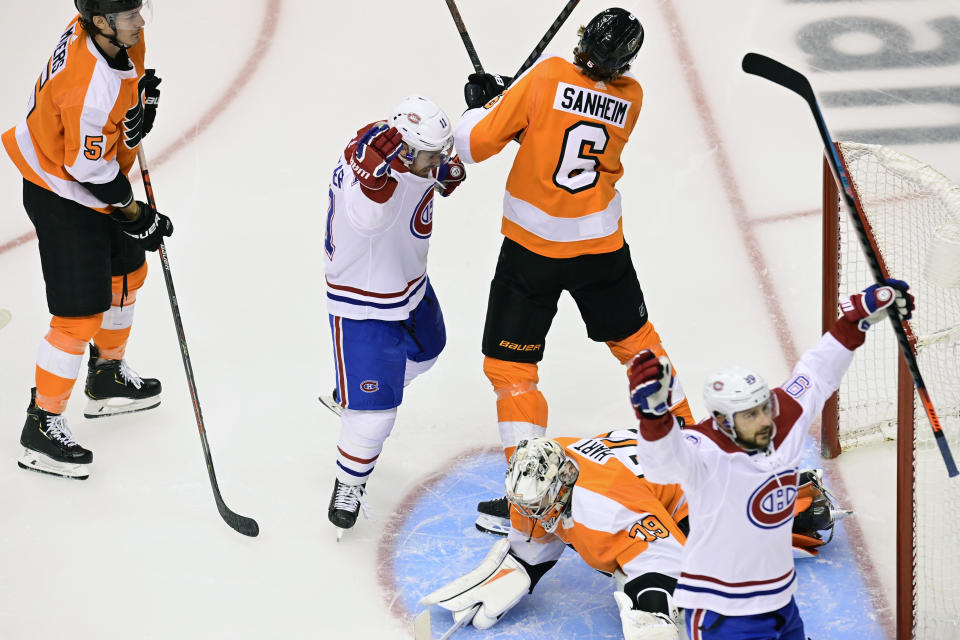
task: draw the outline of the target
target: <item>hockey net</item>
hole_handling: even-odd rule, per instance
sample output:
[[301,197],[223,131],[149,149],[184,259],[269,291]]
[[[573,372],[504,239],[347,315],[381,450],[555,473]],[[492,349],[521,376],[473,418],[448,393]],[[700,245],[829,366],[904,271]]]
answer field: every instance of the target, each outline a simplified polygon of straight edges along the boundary
[[[836,397],[827,404],[822,421],[822,453],[830,458],[852,447],[897,440],[897,638],[960,638],[960,546],[954,540],[960,520],[960,478],[948,478],[930,426],[919,402],[915,403],[913,383],[899,353],[897,341],[889,321],[881,323],[858,351]],[[885,275],[909,282],[917,304],[908,332],[925,382],[955,457],[960,453],[960,189],[935,170],[906,155],[881,146],[842,142],[836,145],[856,193],[855,202]],[[840,299],[874,282],[848,213],[839,198],[836,182],[824,163],[824,279],[823,320],[826,329],[836,317]]]

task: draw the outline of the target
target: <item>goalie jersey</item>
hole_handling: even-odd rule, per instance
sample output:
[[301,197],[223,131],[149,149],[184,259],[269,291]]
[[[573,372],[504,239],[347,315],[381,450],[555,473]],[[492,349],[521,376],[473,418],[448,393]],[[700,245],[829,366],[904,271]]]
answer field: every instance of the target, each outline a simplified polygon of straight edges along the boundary
[[505,92],[482,107],[466,111],[454,130],[455,145],[464,163],[481,162],[502,150],[509,142],[519,135],[520,146],[507,181],[503,205],[502,234],[530,250],[546,257],[561,258],[616,251],[623,245],[620,193],[614,187],[624,171],[619,157],[636,123],[644,96],[640,85],[629,72],[613,81],[599,82],[587,78],[574,64],[556,56],[544,56],[532,67],[517,78]]
[[522,517],[516,509],[511,509],[512,528],[508,536],[513,553],[529,564],[538,564],[558,559],[568,544],[593,568],[611,575],[618,568],[630,579],[645,573],[656,572],[675,578],[679,577],[680,558],[685,537],[676,523],[688,516],[687,503],[679,484],[659,485],[646,480],[635,456],[637,431],[620,429],[601,436],[582,439],[570,437],[555,438],[568,458],[574,461],[579,471],[567,510],[553,533],[547,533],[538,525],[530,532],[531,521]]
[[774,611],[788,604],[797,587],[791,539],[800,464],[810,424],[819,416],[825,402],[837,388],[852,359],[854,344],[842,343],[830,332],[800,358],[789,380],[771,393],[780,408],[774,420],[776,429],[769,452],[746,452],[719,430],[712,418],[682,429],[669,413],[659,419],[641,418],[637,454],[651,482],[680,482],[690,503],[690,535],[683,553],[682,572],[673,597],[678,607],[703,609],[730,616],[744,616]]
[[25,179],[62,197],[105,213],[129,203],[133,195],[126,176],[133,165],[142,134],[143,109],[139,81],[144,71],[145,46],[143,39],[113,60],[107,60],[81,26],[77,15],[60,36],[29,97],[26,117],[18,124],[2,134],[3,145]]
[[422,299],[426,290],[429,240],[432,234],[435,178],[422,178],[412,173],[396,158],[391,163],[390,174],[395,183],[375,193],[375,200],[365,193],[350,167],[349,158],[361,136],[376,123],[371,123],[357,132],[334,168],[329,189],[324,247],[328,314],[335,316],[356,319],[405,320]]

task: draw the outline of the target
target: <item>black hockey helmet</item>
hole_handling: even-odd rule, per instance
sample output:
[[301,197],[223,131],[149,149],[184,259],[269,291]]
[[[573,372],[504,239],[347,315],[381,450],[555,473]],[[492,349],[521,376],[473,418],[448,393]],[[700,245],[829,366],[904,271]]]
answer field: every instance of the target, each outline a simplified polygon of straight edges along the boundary
[[603,76],[616,76],[630,64],[640,49],[644,38],[643,26],[633,14],[622,8],[609,8],[593,17],[582,31],[580,41],[576,48],[575,53],[577,62],[595,74]]
[[144,0],[74,0],[74,4],[84,21],[91,23],[93,16],[99,15],[106,16],[131,10],[138,9],[142,6]]

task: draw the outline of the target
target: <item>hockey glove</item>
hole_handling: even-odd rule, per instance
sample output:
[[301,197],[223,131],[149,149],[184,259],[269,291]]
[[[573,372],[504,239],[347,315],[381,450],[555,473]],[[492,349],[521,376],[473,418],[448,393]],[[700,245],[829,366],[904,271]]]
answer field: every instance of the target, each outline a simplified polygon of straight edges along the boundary
[[637,354],[631,361],[628,368],[628,374],[631,402],[638,418],[642,417],[655,418],[665,415],[669,410],[671,402],[671,397],[675,384],[670,361],[666,356],[657,357],[651,350],[645,349]]
[[455,155],[437,169],[437,181],[442,184],[442,189],[439,185],[437,189],[443,197],[449,196],[466,178],[465,168],[459,156]]
[[390,176],[390,163],[400,152],[402,140],[402,136],[396,128],[388,126],[384,121],[374,125],[361,136],[350,158],[350,166],[361,185],[370,190],[379,190],[385,186]]
[[914,297],[908,292],[909,286],[904,280],[887,279],[884,285],[873,284],[859,293],[851,296],[840,305],[844,317],[856,324],[860,331],[864,332],[887,316],[887,309],[894,305],[900,320],[906,320],[910,318],[914,307]]
[[156,113],[159,102],[160,91],[157,86],[161,83],[161,78],[157,77],[154,69],[145,69],[144,75],[140,80],[140,89],[143,94],[143,105],[144,107],[142,136],[145,137],[152,129],[156,117]]
[[111,218],[119,224],[122,231],[148,251],[156,251],[162,241],[163,237],[170,237],[173,232],[173,225],[168,217],[156,211],[145,203],[138,201],[139,213],[135,219],[129,220],[120,212],[111,213]]
[[482,73],[475,73],[469,75],[464,88],[464,95],[467,106],[471,109],[481,107],[507,89],[512,82],[513,77]]
[[479,605],[472,619],[473,625],[480,630],[490,628],[529,592],[531,581],[522,563],[509,552],[510,544],[508,540],[502,539],[495,544],[479,566],[474,570],[431,593],[420,600],[420,606],[438,605],[453,612],[454,620],[459,620]]

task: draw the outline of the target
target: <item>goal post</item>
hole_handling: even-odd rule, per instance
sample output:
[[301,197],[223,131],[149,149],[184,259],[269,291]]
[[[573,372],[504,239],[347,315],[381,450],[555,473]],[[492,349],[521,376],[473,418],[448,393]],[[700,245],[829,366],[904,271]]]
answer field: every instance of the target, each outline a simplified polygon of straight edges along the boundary
[[[960,479],[947,477],[924,412],[915,403],[913,382],[888,322],[875,326],[865,345],[858,350],[839,390],[825,406],[821,426],[821,453],[829,459],[850,448],[896,441],[897,467],[876,472],[896,473],[897,639],[960,637],[960,547],[953,540],[960,527]],[[853,187],[856,208],[885,276],[908,281],[918,304],[906,332],[951,447],[960,450],[960,189],[934,169],[902,153],[880,146],[838,141],[836,148]],[[824,332],[836,321],[839,300],[874,282],[826,159],[823,180],[823,219],[822,320]]]

